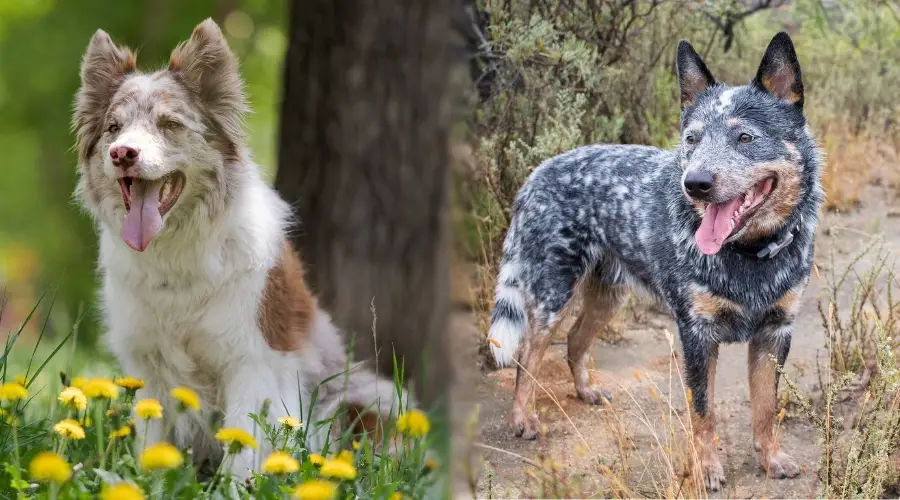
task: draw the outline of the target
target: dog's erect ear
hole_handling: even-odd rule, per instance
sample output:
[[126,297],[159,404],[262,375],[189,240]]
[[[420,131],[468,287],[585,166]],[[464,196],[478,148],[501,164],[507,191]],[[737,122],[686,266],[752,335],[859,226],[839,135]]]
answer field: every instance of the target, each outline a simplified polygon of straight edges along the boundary
[[108,34],[101,30],[97,30],[91,39],[81,64],[81,86],[77,94],[73,125],[77,135],[81,156],[85,158],[91,155],[105,124],[105,117],[113,96],[129,74],[136,70],[136,62],[134,54],[128,48],[117,46]]
[[212,19],[208,18],[195,28],[190,38],[174,49],[170,56],[169,71],[212,112],[218,123],[229,137],[235,138],[243,136],[241,119],[248,110],[238,69],[238,62],[231,52],[220,28]]
[[676,70],[679,80],[681,95],[681,104],[682,110],[692,104],[699,93],[708,87],[716,83],[711,73],[689,42],[682,40],[678,44],[676,59]]
[[753,81],[753,85],[789,103],[802,108],[804,100],[800,65],[791,39],[787,33],[779,32],[772,39],[761,62],[756,76]]

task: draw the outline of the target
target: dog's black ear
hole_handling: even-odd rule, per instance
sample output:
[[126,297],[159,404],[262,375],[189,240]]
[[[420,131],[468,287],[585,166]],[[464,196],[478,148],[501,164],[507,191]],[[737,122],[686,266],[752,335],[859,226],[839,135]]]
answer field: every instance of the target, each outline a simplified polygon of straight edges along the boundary
[[753,81],[753,85],[789,103],[802,108],[804,102],[803,87],[800,65],[791,39],[787,33],[779,32],[772,39],[761,62],[756,76]]
[[174,49],[170,57],[169,70],[190,91],[199,98],[217,120],[225,133],[232,139],[242,137],[242,117],[248,110],[238,69],[238,63],[231,51],[219,26],[211,19],[206,19],[195,28],[190,38]]
[[715,85],[715,79],[704,63],[689,42],[683,40],[678,44],[676,59],[676,70],[679,80],[681,96],[681,104],[682,110],[692,104],[699,93],[710,86]]

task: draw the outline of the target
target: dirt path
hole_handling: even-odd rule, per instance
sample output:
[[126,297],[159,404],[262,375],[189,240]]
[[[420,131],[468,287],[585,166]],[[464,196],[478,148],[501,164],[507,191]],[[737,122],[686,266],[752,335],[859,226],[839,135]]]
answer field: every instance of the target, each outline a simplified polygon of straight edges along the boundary
[[[686,418],[684,397],[678,369],[673,362],[667,331],[677,338],[675,327],[666,314],[640,307],[619,314],[616,325],[623,338],[613,343],[598,340],[593,349],[597,378],[613,393],[614,403],[608,408],[589,407],[575,398],[571,377],[564,358],[565,345],[554,345],[546,357],[542,374],[537,378],[546,391],[538,396],[538,409],[547,430],[545,439],[529,442],[515,438],[507,424],[515,375],[514,369],[504,369],[472,380],[480,425],[476,450],[482,454],[477,483],[478,497],[506,498],[541,495],[538,468],[526,462],[551,457],[557,464],[559,476],[569,489],[556,493],[545,491],[544,496],[603,496],[614,479],[600,475],[605,465],[626,475],[634,495],[659,496],[671,482],[666,472],[665,457],[682,457],[686,448],[679,440],[687,434],[679,422]],[[800,477],[792,480],[768,480],[755,463],[751,438],[746,345],[722,346],[716,381],[716,395],[720,454],[729,480],[725,490],[711,496],[724,498],[775,497],[812,497],[816,495],[820,437],[804,416],[788,412],[778,433],[783,447],[805,467]],[[818,393],[817,360],[826,367],[825,339],[817,304],[826,284],[824,275],[830,272],[832,251],[836,269],[844,269],[872,235],[883,235],[886,249],[896,254],[900,246],[900,218],[896,217],[896,197],[889,188],[869,187],[866,194],[867,205],[857,213],[846,215],[828,214],[821,220],[816,260],[822,278],[813,277],[798,316],[787,372],[805,394]],[[848,299],[853,290],[849,287],[840,294]],[[857,267],[863,271],[870,262],[862,261]],[[666,402],[669,394],[673,394],[671,404]]]

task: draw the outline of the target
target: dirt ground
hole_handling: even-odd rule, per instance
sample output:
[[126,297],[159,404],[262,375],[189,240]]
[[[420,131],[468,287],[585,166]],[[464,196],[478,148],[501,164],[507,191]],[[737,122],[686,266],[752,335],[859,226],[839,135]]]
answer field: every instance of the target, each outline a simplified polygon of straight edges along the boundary
[[[469,406],[462,406],[472,422],[472,411],[477,411],[478,428],[471,431],[476,457],[471,479],[480,498],[515,498],[542,495],[534,478],[542,459],[551,458],[559,469],[559,478],[575,488],[562,495],[607,496],[611,477],[602,475],[603,465],[621,471],[626,464],[632,494],[656,498],[669,482],[660,450],[675,451],[686,434],[679,421],[687,421],[681,377],[671,352],[680,350],[675,327],[666,313],[641,305],[621,311],[614,322],[614,329],[621,337],[612,341],[599,339],[593,347],[594,375],[614,397],[609,407],[589,406],[576,399],[571,376],[564,358],[564,341],[551,347],[538,380],[546,391],[538,390],[538,410],[546,429],[545,437],[533,442],[515,438],[507,421],[512,402],[515,368],[481,374],[472,365],[465,369],[462,382]],[[716,498],[814,498],[818,487],[816,473],[822,441],[815,428],[797,411],[788,411],[778,431],[783,448],[803,465],[803,472],[796,479],[772,480],[757,466],[752,450],[746,345],[729,345],[721,348],[716,379],[717,426],[720,455],[729,481],[724,490],[709,496]],[[832,253],[836,269],[843,270],[871,237],[883,236],[885,249],[895,254],[900,247],[900,221],[896,188],[869,185],[863,195],[864,204],[857,212],[846,214],[826,213],[820,223],[816,259],[821,277],[812,277],[797,320],[786,372],[804,393],[814,397],[819,392],[817,364],[827,366],[824,330],[816,304],[826,286],[826,274],[830,272]],[[853,291],[851,282],[840,294],[847,301]],[[864,260],[856,266],[863,271],[872,263]],[[675,339],[671,347],[668,335]],[[671,404],[665,402],[672,393]]]

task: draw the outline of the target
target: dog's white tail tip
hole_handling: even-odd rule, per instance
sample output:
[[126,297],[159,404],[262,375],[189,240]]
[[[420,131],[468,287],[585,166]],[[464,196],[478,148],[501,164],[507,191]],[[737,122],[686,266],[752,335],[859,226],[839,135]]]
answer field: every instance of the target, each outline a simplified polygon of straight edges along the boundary
[[510,366],[514,364],[514,360],[523,332],[523,328],[511,321],[501,318],[492,325],[490,331],[488,338],[490,345],[490,349],[498,367],[502,368]]

